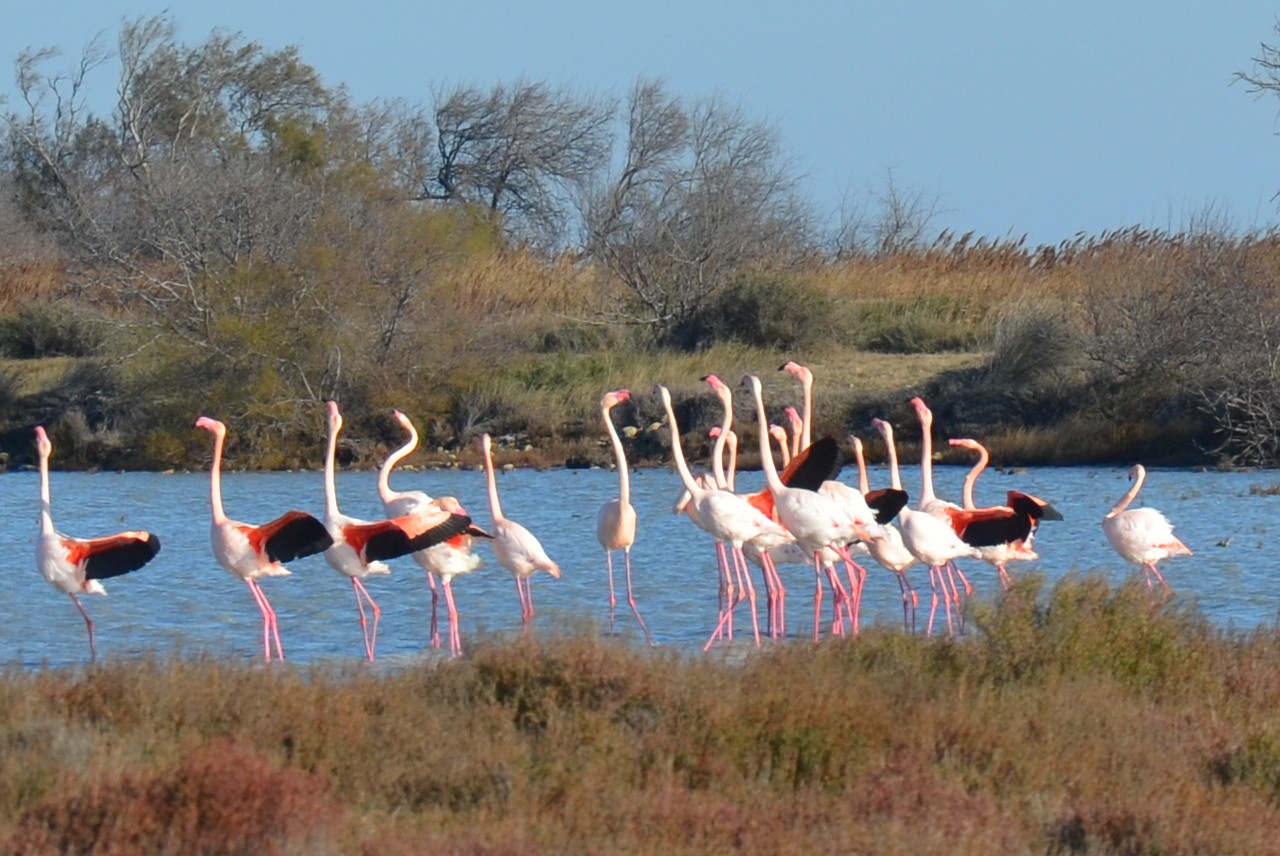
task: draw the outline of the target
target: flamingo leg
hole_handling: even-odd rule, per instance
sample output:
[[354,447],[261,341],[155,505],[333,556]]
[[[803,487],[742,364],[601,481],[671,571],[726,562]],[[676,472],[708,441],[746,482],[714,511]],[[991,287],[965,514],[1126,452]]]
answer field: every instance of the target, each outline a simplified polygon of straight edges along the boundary
[[[717,631],[717,636],[722,632],[729,639],[733,638],[732,606],[734,602],[735,590],[727,552],[724,542],[716,541],[716,547],[718,568],[721,576],[720,583],[720,611],[721,621]],[[723,632],[719,629],[723,624]]]
[[614,573],[611,550],[606,549],[605,551],[607,570],[609,599],[610,635],[616,633],[616,599],[614,581]]
[[461,655],[462,651],[461,645],[458,614],[452,593],[451,582],[447,580],[442,582],[448,613],[451,653],[455,657]]
[[745,556],[740,545],[734,545],[732,551],[735,567],[746,593],[750,608],[754,640],[757,647],[761,645],[757,609],[757,596],[749,572]]
[[[913,634],[916,632],[916,610],[919,602],[918,595],[910,583],[905,571],[896,574],[899,583],[903,601],[904,619],[904,630]],[[910,614],[910,623],[908,627],[908,610]]]
[[785,637],[785,588],[777,571],[775,563],[767,552],[761,550],[761,562],[766,582],[770,589],[770,631],[772,638]]
[[999,574],[1000,581],[1004,590],[1008,591],[1012,584],[1011,578],[1003,562],[999,562],[995,564]]
[[438,600],[439,596],[434,578],[430,571],[425,571],[431,593],[431,611],[429,645],[433,648],[440,648],[440,639],[438,631]]
[[273,636],[278,659],[283,661],[284,657],[279,635],[277,617],[265,594],[256,580],[250,579],[246,581],[257,602],[263,617],[264,654],[266,662],[271,662],[271,643]]
[[814,641],[817,642],[820,637],[820,614],[821,604],[823,597],[823,586],[821,572],[821,564],[818,556],[815,552],[814,562],[815,576],[814,619]]
[[638,606],[633,593],[630,548],[624,548],[624,560],[626,580],[627,600],[630,607],[645,635],[647,643],[650,645],[654,644],[651,634],[638,609]]
[[379,607],[358,578],[352,577],[353,586],[356,592],[357,605],[360,609],[362,632],[365,632],[366,622],[364,610],[361,604],[361,596],[367,601],[373,614],[372,630],[365,633],[365,646],[368,659],[372,662],[375,658],[376,640],[381,611]]
[[82,605],[78,596],[74,593],[69,593],[70,597],[83,618],[87,629],[91,654],[91,662],[96,662],[96,647],[94,635],[94,625],[89,615]]
[[843,617],[843,610],[849,609],[849,596],[838,576],[833,565],[828,564],[823,567],[833,591],[833,610],[832,635],[844,636],[845,632]]
[[1149,562],[1145,567],[1149,569],[1150,573],[1154,575],[1156,579],[1163,587],[1166,594],[1171,594],[1171,588],[1159,570],[1155,562]]

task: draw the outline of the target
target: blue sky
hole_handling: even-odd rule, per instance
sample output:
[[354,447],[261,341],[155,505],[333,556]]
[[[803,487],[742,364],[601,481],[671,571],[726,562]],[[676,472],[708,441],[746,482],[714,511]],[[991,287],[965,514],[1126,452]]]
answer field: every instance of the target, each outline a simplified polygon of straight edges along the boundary
[[24,47],[59,46],[68,62],[100,30],[113,41],[122,18],[171,11],[186,42],[199,43],[217,26],[276,49],[293,43],[331,86],[343,82],[358,100],[396,96],[426,103],[437,86],[537,80],[585,92],[625,93],[639,76],[663,78],[672,91],[691,97],[718,95],[775,126],[817,209],[834,213],[843,199],[882,191],[890,173],[896,186],[937,202],[934,227],[994,237],[1026,234],[1030,243],[1050,243],[1134,224],[1175,230],[1210,211],[1242,230],[1280,224],[1274,193],[1280,189],[1280,98],[1255,98],[1232,75],[1249,70],[1262,42],[1280,42],[1274,30],[1280,3],[1090,0],[1068,4],[1013,2],[909,2],[665,0],[623,4],[605,0],[445,3],[224,0],[220,3],[55,1],[44,4],[9,4],[0,36],[0,58],[8,62]]

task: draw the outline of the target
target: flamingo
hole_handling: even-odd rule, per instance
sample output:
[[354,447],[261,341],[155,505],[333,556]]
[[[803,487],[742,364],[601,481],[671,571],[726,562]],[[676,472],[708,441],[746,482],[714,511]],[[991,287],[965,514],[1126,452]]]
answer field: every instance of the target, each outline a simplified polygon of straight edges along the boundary
[[213,433],[214,441],[210,492],[212,513],[211,540],[213,555],[229,573],[247,583],[262,614],[265,660],[271,662],[271,643],[274,639],[277,659],[284,660],[276,615],[258,581],[261,576],[284,576],[291,572],[281,563],[323,552],[334,542],[323,523],[310,514],[300,511],[290,511],[271,522],[256,526],[229,519],[224,512],[220,488],[222,456],[227,427],[218,420],[202,415],[194,424]]
[[97,661],[93,622],[79,599],[79,593],[107,595],[101,580],[129,573],[142,567],[156,555],[160,548],[160,539],[148,531],[125,531],[114,535],[90,539],[74,538],[57,532],[52,521],[48,462],[53,448],[44,428],[37,425],[35,432],[40,474],[40,534],[37,542],[36,557],[37,568],[50,584],[69,596],[84,620],[87,630],[92,661]]
[[551,560],[537,538],[522,525],[504,516],[501,508],[491,450],[492,443],[489,433],[484,433],[480,440],[485,465],[492,522],[491,531],[493,550],[498,562],[512,574],[521,601],[523,626],[527,627],[534,615],[530,576],[538,570],[544,570],[554,578],[560,578],[561,571],[557,563]]
[[[470,526],[470,518],[445,511],[411,513],[394,519],[371,522],[360,520],[341,513],[337,504],[335,481],[335,461],[338,436],[342,429],[343,421],[337,402],[328,401],[328,441],[324,470],[325,498],[324,525],[333,543],[323,554],[331,567],[351,580],[357,606],[367,660],[375,660],[376,637],[381,611],[361,580],[371,574],[387,574],[391,571],[384,561],[425,549],[463,532]],[[372,629],[368,625],[364,605],[366,601],[373,614]]]
[[1167,593],[1171,590],[1156,564],[1161,560],[1176,556],[1192,556],[1192,552],[1183,542],[1173,535],[1173,526],[1161,512],[1151,507],[1128,508],[1140,491],[1145,481],[1146,471],[1142,464],[1135,464],[1127,475],[1133,483],[1128,490],[1103,518],[1101,525],[1111,546],[1126,561],[1142,566],[1148,587],[1152,587],[1152,576],[1159,581]]
[[[780,366],[779,371],[785,371],[795,376],[802,386],[802,401],[804,410],[800,423],[800,449],[806,448],[811,444],[813,408],[812,391],[814,378],[810,369],[793,361],[789,361]],[[793,419],[793,427],[795,423]]]
[[[438,606],[439,596],[434,577],[439,576],[448,614],[451,655],[456,657],[462,653],[459,618],[451,583],[455,577],[471,573],[483,565],[483,558],[472,550],[474,537],[490,537],[488,533],[472,524],[467,530],[441,543],[413,553],[411,558],[424,570],[431,593],[430,645],[435,649],[441,646],[438,628]],[[391,488],[388,477],[396,465],[415,450],[419,442],[418,432],[409,417],[397,409],[392,414],[409,435],[409,439],[389,455],[379,471],[377,486],[386,514],[393,516],[438,509],[454,514],[467,515],[467,511],[455,497],[444,496],[434,499],[421,490],[397,491]]]
[[627,601],[649,644],[653,644],[652,636],[639,611],[633,592],[632,582],[631,551],[636,536],[637,514],[630,500],[629,473],[624,448],[611,417],[611,410],[618,405],[631,399],[629,390],[621,389],[606,393],[600,402],[601,413],[615,456],[619,482],[619,495],[605,502],[598,511],[596,532],[598,540],[605,551],[609,588],[610,622],[612,632],[615,625],[616,598],[614,589],[613,550],[623,550],[626,578]]
[[[822,553],[830,549],[846,562],[853,563],[845,546],[855,540],[873,537],[869,530],[873,527],[879,529],[878,524],[865,525],[856,521],[832,498],[817,491],[789,486],[780,478],[768,447],[767,421],[759,378],[747,373],[742,383],[750,390],[756,405],[760,450],[768,491],[772,495],[779,520],[809,554],[814,555],[815,569],[823,567]],[[828,577],[836,594],[838,616],[841,600],[853,610],[849,597],[828,564]],[[840,632],[841,622],[837,619],[835,632]],[[815,618],[819,598],[815,595]]]
[[[946,566],[955,559],[965,557],[978,558],[979,551],[964,542],[946,520],[934,516],[923,510],[904,507],[899,513],[902,541],[907,550],[930,569],[930,580],[932,595],[930,612],[926,633],[931,635],[938,602],[938,590],[942,589],[948,628],[952,630],[951,604],[955,586],[949,588],[943,574]],[[896,448],[892,426],[884,420],[873,419],[872,424],[881,434],[886,444],[892,483],[896,488],[901,485]]]
[[[785,589],[778,574],[769,547],[779,547],[792,539],[787,533],[761,533],[743,545],[745,558],[750,558],[761,567],[767,590],[767,609],[771,637],[775,639],[785,635]],[[724,414],[721,425],[714,429],[716,440],[712,456],[713,474],[718,488],[733,492],[733,477],[725,470],[724,459],[726,447],[732,443],[729,471],[736,474],[737,437],[731,428],[733,417],[732,391],[714,373],[703,377],[721,402]],[[744,550],[749,543],[753,548],[749,554]]]
[[[904,629],[914,632],[916,610],[918,606],[918,595],[907,577],[907,570],[919,561],[904,545],[900,531],[888,521],[881,521],[884,531],[884,537],[876,538],[866,542],[869,553],[881,566],[893,573],[898,580],[903,601]],[[862,440],[854,435],[849,435],[859,473],[859,486],[864,496],[871,496]],[[901,482],[895,465],[892,473],[894,489],[901,491]]]
[[[727,562],[721,571],[729,576],[730,584],[734,573],[741,580],[750,604],[755,643],[759,647],[760,639],[754,589],[747,569],[743,545],[765,533],[783,540],[787,537],[781,526],[756,508],[747,499],[713,485],[707,486],[694,479],[688,468],[681,444],[679,428],[668,389],[659,383],[654,388],[664,407],[671,432],[673,462],[689,496],[688,511],[692,520],[717,541],[729,545],[729,557],[732,562],[732,574]],[[715,629],[703,648],[707,651],[730,619],[733,609],[742,598],[734,600],[731,589]]]
[[778,445],[782,461],[782,465],[784,469],[789,465],[791,458],[791,450],[788,444],[786,429],[779,425],[775,424],[770,424],[768,430],[770,435]]
[[980,442],[967,438],[952,438],[948,444],[976,452],[979,457],[965,479],[963,491],[964,515],[952,514],[953,527],[966,542],[979,548],[982,559],[996,567],[1002,586],[1006,591],[1012,583],[1005,565],[1011,561],[1033,561],[1039,558],[1031,544],[1040,519],[1061,520],[1061,514],[1044,500],[1018,491],[1007,491],[1008,505],[979,509],[974,500],[974,485],[989,461],[989,452]]

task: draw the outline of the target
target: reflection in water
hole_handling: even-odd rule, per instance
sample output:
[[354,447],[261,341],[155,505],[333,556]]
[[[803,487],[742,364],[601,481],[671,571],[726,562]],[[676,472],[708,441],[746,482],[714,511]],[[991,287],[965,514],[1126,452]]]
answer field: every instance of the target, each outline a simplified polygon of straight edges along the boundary
[[[202,653],[251,660],[261,655],[261,618],[246,585],[220,568],[210,552],[208,474],[91,474],[51,473],[55,521],[67,531],[89,536],[142,527],[158,533],[164,549],[146,569],[112,581],[110,596],[86,601],[95,622],[100,658],[107,661],[152,652]],[[1154,470],[1137,502],[1161,508],[1196,555],[1162,565],[1176,596],[1195,599],[1213,622],[1245,629],[1275,621],[1280,595],[1274,582],[1280,562],[1267,547],[1280,498],[1249,491],[1278,481],[1271,473],[1230,473]],[[534,587],[540,632],[608,626],[605,562],[594,531],[597,508],[617,491],[616,476],[608,470],[515,471],[499,475],[505,512],[531,529],[564,571],[559,581],[540,573]],[[711,543],[691,522],[670,512],[680,484],[668,470],[637,470],[632,476],[632,499],[640,518],[633,558],[637,599],[657,642],[696,652],[716,621],[716,573]],[[5,662],[26,666],[79,664],[87,658],[84,624],[67,598],[44,584],[35,568],[39,481],[34,471],[0,475],[0,499],[13,521],[0,534],[8,565],[4,599]],[[1036,539],[1040,562],[1010,568],[1015,575],[1032,568],[1052,580],[1071,571],[1098,572],[1117,582],[1140,570],[1124,564],[1106,543],[1099,521],[1128,486],[1125,468],[1045,468],[1007,475],[989,471],[978,483],[978,505],[999,502],[1010,487],[1050,500],[1066,520],[1044,524]],[[294,662],[360,658],[363,651],[349,583],[316,556],[290,564],[294,575],[262,582],[277,610],[287,657]],[[378,656],[394,661],[420,655],[426,650],[430,599],[423,572],[409,559],[398,559],[390,576],[372,580],[369,588],[383,609]],[[224,502],[235,518],[263,521],[287,508],[322,511],[323,474],[316,473],[224,473]],[[481,544],[486,566],[455,584],[465,650],[487,635],[517,633],[521,624],[514,582]],[[482,527],[488,523],[483,472],[399,472],[397,486],[460,498]],[[898,586],[889,573],[869,562],[862,625],[902,626]],[[814,574],[798,566],[783,566],[790,637],[803,641],[811,631]],[[373,472],[338,474],[338,490],[347,513],[372,519],[382,514]],[[959,501],[965,468],[943,466],[934,473],[940,497]],[[964,564],[980,598],[998,592],[994,569],[980,562]],[[626,611],[619,614],[618,632],[637,645],[643,634]],[[917,567],[910,576],[928,604],[927,575]],[[741,473],[739,491],[762,485],[760,473]],[[909,467],[902,474],[908,491],[919,488],[918,471]],[[872,487],[888,485],[884,471],[873,467]]]

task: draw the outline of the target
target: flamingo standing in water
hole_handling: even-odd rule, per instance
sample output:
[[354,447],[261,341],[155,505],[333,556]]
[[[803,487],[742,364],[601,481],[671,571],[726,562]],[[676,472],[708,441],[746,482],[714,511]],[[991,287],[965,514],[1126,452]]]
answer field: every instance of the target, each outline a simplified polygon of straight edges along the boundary
[[[894,574],[898,581],[903,603],[904,629],[914,633],[916,612],[918,605],[918,595],[907,577],[907,570],[919,560],[905,547],[900,531],[890,521],[883,521],[884,536],[867,542],[868,552],[880,565]],[[862,440],[850,434],[850,440],[859,472],[859,486],[864,496],[871,496]],[[895,465],[891,472],[891,488],[901,491],[901,479]],[[896,454],[894,460],[896,466]]]
[[[727,579],[730,587],[735,576],[740,582],[740,591],[745,591],[750,606],[755,644],[760,646],[760,639],[754,586],[751,582],[743,549],[744,544],[766,534],[782,539],[786,538],[783,528],[754,506],[745,498],[717,486],[714,480],[695,480],[688,467],[680,440],[680,432],[669,390],[659,383],[654,388],[664,407],[672,437],[673,462],[689,496],[687,511],[691,519],[718,542],[730,545],[726,562],[720,569],[722,580]],[[733,609],[742,597],[734,598],[731,587],[721,608],[716,627],[704,646],[704,650],[708,649],[731,619]]]
[[523,626],[528,627],[534,613],[530,576],[538,570],[545,570],[554,578],[559,578],[561,573],[559,565],[550,558],[537,538],[522,525],[504,516],[501,508],[491,450],[492,443],[489,433],[484,433],[480,440],[485,465],[492,522],[491,530],[493,550],[498,562],[512,574],[521,601]]
[[637,517],[635,509],[630,500],[629,473],[624,448],[611,417],[611,410],[618,405],[631,399],[629,390],[621,389],[606,393],[601,400],[601,413],[615,456],[619,482],[619,496],[604,502],[597,515],[597,537],[605,552],[609,586],[610,630],[614,631],[616,603],[612,555],[615,550],[623,550],[626,580],[627,600],[649,644],[653,644],[652,637],[640,613],[633,593],[631,559],[630,553],[636,537]]
[[1189,556],[1193,553],[1183,542],[1173,535],[1173,526],[1160,511],[1150,507],[1128,508],[1137,496],[1145,482],[1146,470],[1141,464],[1135,464],[1128,474],[1133,483],[1128,490],[1103,518],[1102,527],[1111,546],[1126,561],[1142,566],[1147,584],[1151,588],[1153,575],[1167,592],[1171,591],[1157,565],[1160,560],[1176,556]]
[[[782,482],[770,453],[766,416],[759,377],[749,374],[743,377],[743,384],[750,390],[756,406],[759,446],[768,490],[773,499],[778,518],[783,525],[815,560],[815,570],[824,567],[823,555],[825,551],[833,552],[847,563],[854,564],[846,545],[858,539],[866,540],[877,535],[878,524],[864,524],[854,520],[840,504],[829,496],[814,490],[791,487]],[[849,608],[851,621],[854,616],[853,601],[836,576],[828,558],[825,568],[835,595],[837,616],[843,602]],[[821,590],[820,585],[815,595],[815,622]],[[836,617],[836,633],[842,632],[842,622]]]
[[[922,510],[903,507],[899,513],[902,541],[907,550],[929,568],[932,597],[926,633],[931,634],[941,588],[949,631],[953,630],[951,608],[954,586],[949,589],[944,574],[946,565],[959,557],[979,557],[979,551],[964,542],[947,521]],[[872,424],[881,434],[885,441],[891,476],[891,483],[898,488],[901,484],[893,427],[882,419],[873,419]]]
[[[465,531],[471,524],[470,518],[445,511],[410,513],[397,518],[372,522],[361,520],[341,513],[338,507],[335,482],[335,461],[338,436],[342,429],[343,421],[337,402],[328,401],[328,442],[324,468],[325,506],[323,522],[333,542],[324,554],[331,567],[351,580],[357,606],[367,660],[375,660],[376,639],[381,610],[361,581],[370,574],[387,574],[391,571],[384,562],[440,543]],[[372,628],[368,623],[364,606],[366,601],[373,614]]]
[[966,542],[979,548],[982,559],[996,567],[1003,588],[1007,590],[1012,583],[1005,565],[1009,561],[1033,561],[1040,558],[1031,545],[1040,519],[1062,520],[1061,514],[1044,500],[1018,491],[1008,490],[1007,505],[978,509],[974,499],[974,489],[977,478],[989,463],[989,452],[980,442],[967,438],[954,438],[949,440],[950,445],[975,451],[979,457],[966,477],[963,489],[964,515],[953,515],[953,526]]
[[[470,573],[483,565],[482,557],[472,550],[474,537],[491,537],[473,524],[465,532],[455,535],[444,542],[413,553],[412,558],[424,570],[431,593],[430,646],[436,649],[441,645],[438,629],[438,607],[439,595],[434,578],[439,575],[448,615],[451,655],[458,656],[462,653],[458,613],[451,583],[455,577]],[[388,457],[380,469],[376,485],[386,513],[393,516],[437,509],[460,515],[467,515],[467,511],[455,497],[445,496],[434,499],[421,490],[395,491],[389,484],[390,473],[399,462],[415,450],[419,442],[419,435],[411,420],[398,409],[392,414],[409,435],[408,440]]]
[[87,629],[92,662],[97,660],[93,623],[79,599],[79,593],[107,595],[100,580],[122,575],[141,568],[157,554],[160,548],[160,541],[154,534],[144,531],[126,531],[114,535],[90,539],[73,538],[57,532],[52,521],[48,462],[52,451],[51,443],[44,428],[37,425],[35,432],[40,474],[40,530],[36,553],[37,568],[49,583],[69,596],[84,620]]
[[282,576],[291,573],[282,563],[322,552],[330,547],[333,541],[323,523],[311,515],[301,511],[290,511],[270,523],[255,526],[229,519],[224,512],[220,486],[222,457],[227,427],[222,422],[202,415],[195,423],[197,427],[210,431],[214,437],[210,495],[212,513],[211,538],[212,550],[219,563],[231,574],[247,583],[262,614],[265,660],[270,663],[272,640],[279,660],[284,660],[276,615],[258,581],[261,576]]

